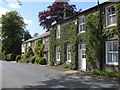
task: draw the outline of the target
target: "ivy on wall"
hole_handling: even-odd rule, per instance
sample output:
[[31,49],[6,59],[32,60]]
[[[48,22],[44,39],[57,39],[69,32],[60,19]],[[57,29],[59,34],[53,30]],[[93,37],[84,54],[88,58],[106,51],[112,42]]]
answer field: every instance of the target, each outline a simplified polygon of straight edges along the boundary
[[[119,65],[118,66],[119,70],[118,68],[120,74],[120,1],[117,5],[117,26],[118,32],[119,44],[119,58],[118,63]],[[120,82],[120,76],[119,78],[119,84]]]
[[56,38],[56,31],[57,27],[55,27],[51,30],[50,31],[50,57],[51,65],[55,65],[54,64],[56,60],[55,54],[56,52],[55,53],[55,48],[56,46],[60,46],[60,64],[66,63],[67,57],[66,53],[67,55],[66,48],[67,44],[70,44],[72,46],[71,51],[72,58],[71,67],[69,68],[74,69],[78,68],[77,67],[76,63],[77,59],[76,61],[77,57],[76,59],[77,56],[76,49],[77,51],[76,47],[77,49],[76,42],[77,29],[77,25],[75,25],[75,22],[71,21],[73,22],[69,22],[61,25],[60,28],[61,28],[60,31],[60,38]]
[[38,64],[42,57],[42,51],[44,47],[44,44],[42,44],[42,40],[41,39],[37,39],[39,40],[35,41],[35,47],[34,47],[36,58],[35,59],[35,63]]
[[[56,60],[55,54],[56,56],[55,48],[57,45],[60,46],[60,64],[62,64],[66,63],[67,58],[66,53],[66,46],[69,42],[72,46],[71,53],[72,58],[71,67],[69,68],[74,69],[78,69],[78,45],[79,43],[83,43],[86,44],[86,54],[87,66],[87,70],[99,69],[100,51],[100,40],[101,38],[99,26],[99,12],[93,14],[91,13],[86,16],[85,17],[85,33],[78,33],[78,27],[79,23],[76,25],[75,26],[74,20],[68,21],[67,23],[65,22],[61,24],[60,35],[61,35],[59,39],[56,38],[56,32],[57,26],[54,26],[50,31],[50,59],[51,65],[54,65],[54,63]],[[102,45],[103,53],[103,58],[105,62],[105,41],[113,37],[115,36],[113,35],[118,35],[118,29],[117,27],[113,27],[109,29],[104,29],[102,30],[103,36],[102,35],[103,41],[103,47]],[[102,15],[103,22],[102,20],[103,26],[104,26],[106,20],[105,19],[105,15]]]

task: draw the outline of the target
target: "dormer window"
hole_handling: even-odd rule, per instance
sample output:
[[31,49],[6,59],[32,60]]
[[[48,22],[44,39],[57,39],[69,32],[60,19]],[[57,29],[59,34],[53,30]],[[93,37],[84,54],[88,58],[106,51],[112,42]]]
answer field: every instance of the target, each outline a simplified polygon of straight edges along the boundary
[[60,25],[57,25],[56,37],[56,38],[60,38]]
[[109,5],[106,9],[106,24],[107,26],[116,25],[116,6],[114,5],[110,6]]
[[84,16],[81,16],[79,19],[79,33],[84,32],[85,32],[85,23]]

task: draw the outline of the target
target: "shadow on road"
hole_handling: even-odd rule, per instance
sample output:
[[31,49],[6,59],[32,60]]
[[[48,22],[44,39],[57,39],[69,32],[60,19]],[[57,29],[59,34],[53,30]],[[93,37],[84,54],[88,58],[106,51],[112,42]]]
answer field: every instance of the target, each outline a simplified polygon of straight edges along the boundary
[[66,74],[68,75],[62,76],[60,77],[56,79],[56,78],[49,77],[49,74],[48,76],[45,76],[50,78],[50,80],[44,81],[36,82],[36,85],[30,85],[23,87],[26,88],[86,88],[88,90],[92,90],[89,88],[113,88],[109,90],[118,90],[118,85],[113,82],[103,80],[99,80],[91,77],[78,76],[70,74]]

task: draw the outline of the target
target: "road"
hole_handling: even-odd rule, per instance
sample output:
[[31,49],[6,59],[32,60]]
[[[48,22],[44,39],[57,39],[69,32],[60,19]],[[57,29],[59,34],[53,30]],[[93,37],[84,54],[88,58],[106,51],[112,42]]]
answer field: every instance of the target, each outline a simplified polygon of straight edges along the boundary
[[42,66],[33,64],[26,64],[11,62],[0,61],[0,68],[2,75],[2,84],[0,83],[2,87],[0,87],[1,88],[117,88],[118,86],[117,82],[110,81],[104,80],[99,80],[88,76],[84,76],[73,74],[66,74],[63,72],[46,68]]

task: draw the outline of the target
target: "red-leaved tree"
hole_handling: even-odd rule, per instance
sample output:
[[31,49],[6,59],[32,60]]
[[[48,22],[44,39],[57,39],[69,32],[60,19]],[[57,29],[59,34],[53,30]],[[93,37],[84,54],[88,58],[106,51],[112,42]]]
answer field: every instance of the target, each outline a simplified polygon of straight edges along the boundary
[[69,17],[74,15],[78,13],[76,10],[77,10],[76,5],[69,5],[69,3],[67,2],[54,2],[52,5],[48,6],[46,11],[39,12],[39,15],[38,15],[40,26],[41,26],[45,29],[49,29],[51,26],[53,22],[58,22],[64,19],[64,17]]

